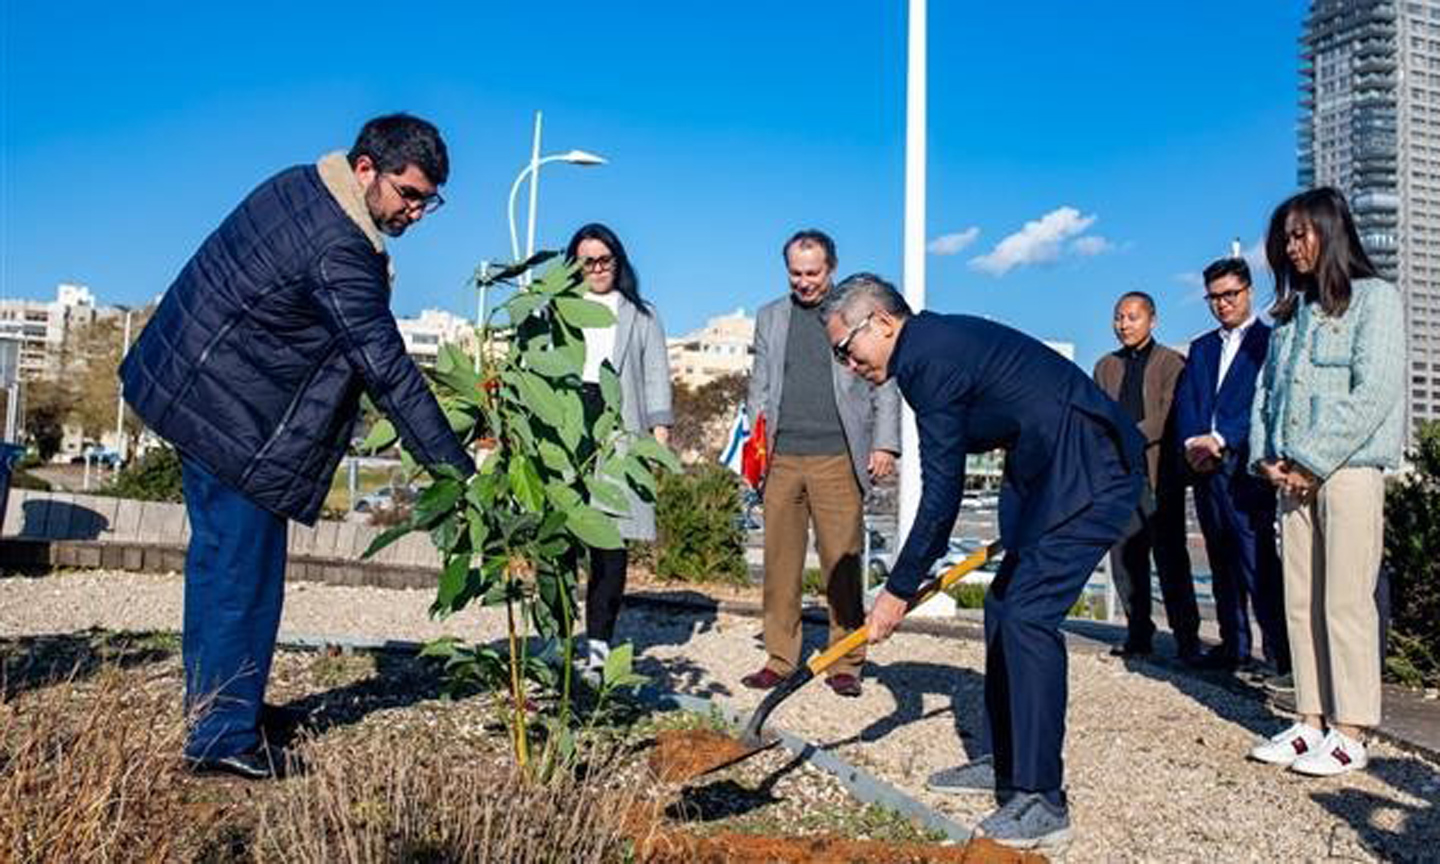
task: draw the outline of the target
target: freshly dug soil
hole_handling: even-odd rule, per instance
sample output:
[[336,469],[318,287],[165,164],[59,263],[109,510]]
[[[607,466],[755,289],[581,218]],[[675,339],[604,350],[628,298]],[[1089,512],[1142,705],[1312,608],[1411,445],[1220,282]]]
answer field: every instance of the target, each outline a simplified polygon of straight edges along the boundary
[[753,749],[734,738],[711,730],[689,729],[662,731],[657,737],[657,743],[649,758],[650,768],[658,778],[666,782],[682,782],[703,774],[712,769],[731,762],[751,753]]
[[916,843],[893,844],[870,840],[850,840],[833,837],[790,838],[734,833],[701,836],[682,832],[665,831],[653,836],[640,858],[649,864],[762,864],[893,864],[1042,864],[1048,859],[1038,854],[1013,850],[982,837],[961,846],[945,846]]

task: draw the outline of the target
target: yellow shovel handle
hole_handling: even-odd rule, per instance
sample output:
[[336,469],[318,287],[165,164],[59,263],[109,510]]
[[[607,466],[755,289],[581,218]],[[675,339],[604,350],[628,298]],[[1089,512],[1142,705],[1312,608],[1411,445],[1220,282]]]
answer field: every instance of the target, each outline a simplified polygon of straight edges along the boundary
[[[943,591],[947,590],[967,575],[998,555],[1002,547],[998,540],[974,552],[925,585],[908,604],[907,613]],[[862,626],[806,663],[816,676],[868,640],[868,628]]]

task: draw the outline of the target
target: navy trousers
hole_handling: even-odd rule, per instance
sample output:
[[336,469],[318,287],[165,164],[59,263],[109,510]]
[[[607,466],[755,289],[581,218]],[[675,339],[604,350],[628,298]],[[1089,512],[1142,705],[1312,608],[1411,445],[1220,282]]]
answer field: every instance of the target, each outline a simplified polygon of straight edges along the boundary
[[1233,455],[1219,471],[1198,477],[1195,487],[1196,508],[1212,572],[1212,584],[1223,650],[1241,661],[1251,656],[1252,645],[1249,609],[1252,605],[1262,636],[1263,657],[1286,673],[1291,665],[1284,615],[1282,571],[1277,548],[1275,523],[1276,503],[1274,490],[1259,478],[1248,475],[1241,466],[1233,465]]
[[999,789],[1042,793],[1058,803],[1063,782],[1062,752],[1064,743],[1068,669],[1066,649],[1060,626],[1099,561],[1126,531],[1146,483],[1143,473],[1126,471],[1117,452],[1107,447],[1101,458],[1105,468],[1096,474],[1110,477],[1098,487],[1092,505],[1029,544],[1007,552],[999,573],[985,599],[986,663],[985,691],[987,730]]
[[287,546],[286,520],[259,507],[188,458],[182,462],[182,481],[191,534],[185,568],[182,654],[186,678],[185,706],[187,715],[195,717],[185,749],[189,758],[217,758],[247,752],[260,742],[259,717],[281,615]]

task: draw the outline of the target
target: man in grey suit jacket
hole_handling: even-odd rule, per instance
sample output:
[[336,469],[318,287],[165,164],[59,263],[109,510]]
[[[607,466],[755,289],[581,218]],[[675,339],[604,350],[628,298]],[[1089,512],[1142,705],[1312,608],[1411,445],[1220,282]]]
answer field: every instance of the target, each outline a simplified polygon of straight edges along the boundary
[[[830,620],[831,644],[863,625],[863,503],[873,481],[892,473],[899,450],[899,396],[892,381],[878,388],[831,360],[830,342],[816,308],[831,287],[837,260],[833,240],[821,231],[808,230],[792,235],[783,248],[791,292],[758,311],[747,405],[752,427],[761,412],[766,416],[769,468],[763,485],[765,522],[764,635],[768,659],[764,666],[741,681],[755,689],[770,689],[798,666],[801,646],[800,607],[805,555],[813,522]],[[831,667],[827,683],[841,696],[860,696],[863,646]]]

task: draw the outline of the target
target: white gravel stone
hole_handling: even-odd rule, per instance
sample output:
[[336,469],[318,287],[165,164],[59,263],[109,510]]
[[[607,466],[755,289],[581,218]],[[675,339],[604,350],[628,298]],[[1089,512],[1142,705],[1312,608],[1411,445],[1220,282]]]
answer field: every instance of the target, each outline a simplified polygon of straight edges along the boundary
[[[1249,693],[1156,664],[1126,665],[1094,652],[1071,651],[1066,774],[1076,835],[1067,855],[1070,861],[1203,861],[1440,860],[1440,766],[1380,742],[1372,743],[1368,770],[1332,779],[1308,779],[1242,758],[1257,736],[1274,732],[1290,722]],[[779,726],[820,744],[961,822],[972,826],[988,812],[989,801],[926,793],[923,780],[932,771],[965,760],[965,746],[979,734],[984,646],[974,641],[906,633],[902,631],[870,654],[862,698],[842,700],[817,681],[791,698],[771,718]],[[114,629],[178,629],[182,615],[179,577],[93,571],[0,580],[0,637],[72,631],[93,626]],[[722,614],[628,609],[617,636],[637,643],[640,670],[663,686],[724,701],[744,713],[755,707],[761,695],[740,685],[739,678],[764,663],[760,621]],[[282,634],[425,640],[448,634],[487,640],[503,635],[503,612],[471,609],[443,623],[428,618],[431,592],[289,584]]]

